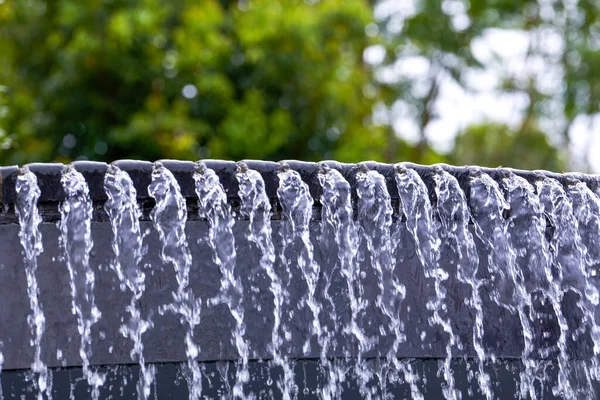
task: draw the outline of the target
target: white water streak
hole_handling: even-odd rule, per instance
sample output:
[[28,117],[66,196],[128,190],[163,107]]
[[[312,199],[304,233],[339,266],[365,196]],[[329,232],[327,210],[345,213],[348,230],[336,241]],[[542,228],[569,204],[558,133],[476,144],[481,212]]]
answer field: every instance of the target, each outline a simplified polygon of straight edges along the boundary
[[194,328],[200,324],[202,307],[200,298],[196,298],[192,290],[189,286],[189,276],[192,259],[189,249],[185,232],[185,227],[187,219],[187,210],[185,200],[181,194],[180,188],[172,173],[161,164],[157,162],[154,166],[151,183],[148,189],[149,193],[156,201],[156,205],[151,214],[152,220],[162,242],[161,258],[164,263],[172,265],[175,271],[178,285],[177,289],[173,294],[173,303],[166,305],[158,311],[162,313],[168,311],[180,316],[180,320],[186,327],[185,344],[188,370],[186,378],[188,385],[190,400],[197,400],[201,398],[202,390],[202,371],[197,361],[201,349],[196,343],[194,337]]
[[276,258],[272,235],[271,218],[271,206],[265,190],[264,180],[258,172],[248,169],[244,163],[238,163],[238,171],[236,175],[239,185],[239,194],[241,201],[241,214],[249,218],[249,240],[255,244],[261,252],[260,265],[270,279],[270,289],[273,295],[273,313],[274,323],[271,335],[270,349],[272,358],[271,366],[283,368],[283,375],[277,384],[282,393],[282,399],[290,400],[292,395],[294,383],[294,375],[293,366],[286,355],[282,354],[281,347],[283,343],[283,339],[280,333],[282,322],[282,304],[290,297],[287,288],[283,286],[282,281],[276,272],[274,266]]
[[[293,260],[284,258],[284,266],[294,262],[300,270],[307,289],[298,306],[299,311],[306,304],[312,313],[312,322],[309,336],[303,347],[303,352],[309,355],[311,348],[310,340],[315,336],[319,345],[326,350],[329,344],[320,322],[320,317],[322,306],[315,296],[320,273],[319,265],[313,259],[313,247],[310,237],[309,227],[312,214],[313,199],[310,195],[307,184],[303,182],[298,172],[291,170],[284,165],[278,173],[279,183],[277,194],[283,210],[285,221],[282,231],[284,243],[283,255],[287,247],[294,246],[297,251],[297,257]],[[333,375],[329,374],[327,381],[323,389],[323,399],[331,399],[337,390],[337,384]],[[331,366],[328,359],[321,356],[322,368],[329,372]]]
[[[357,174],[358,216],[360,223],[360,229],[359,234],[366,244],[370,259],[370,263],[376,274],[379,292],[376,301],[376,305],[388,319],[388,333],[393,335],[394,341],[385,355],[387,366],[392,366],[396,373],[400,372],[404,374],[405,380],[410,386],[412,397],[416,399],[422,399],[423,397],[414,379],[415,375],[410,364],[401,362],[398,358],[398,348],[406,339],[404,332],[404,324],[400,316],[400,309],[403,301],[406,296],[406,288],[398,280],[395,275],[395,264],[392,254],[391,236],[392,216],[393,212],[389,195],[384,177],[378,172],[369,170],[365,165],[359,165]],[[366,372],[362,369],[363,376],[360,381],[365,381],[372,372]],[[380,383],[384,392],[387,384],[382,376]],[[366,388],[361,387],[362,394],[370,398],[371,394],[364,392]]]
[[534,384],[538,363],[531,356],[534,349],[533,340],[534,331],[531,322],[531,314],[532,308],[531,299],[523,283],[522,271],[517,268],[517,255],[511,240],[509,229],[509,221],[505,219],[504,212],[510,210],[510,205],[505,199],[497,183],[488,175],[473,167],[470,171],[470,202],[475,224],[475,232],[484,245],[488,253],[488,267],[492,276],[490,296],[492,300],[512,313],[518,315],[524,338],[524,346],[521,357],[525,370],[520,374],[521,396],[537,400],[537,395]]
[[446,299],[446,290],[442,283],[450,277],[447,272],[441,268],[439,263],[440,251],[440,241],[438,233],[439,229],[434,219],[427,189],[417,172],[397,163],[395,176],[401,203],[401,208],[406,218],[406,225],[415,243],[415,249],[418,257],[422,264],[426,278],[433,279],[436,297],[428,301],[427,307],[433,314],[430,320],[430,325],[439,325],[448,336],[448,340],[446,344],[446,356],[442,369],[445,382],[443,392],[446,399],[452,400],[461,399],[461,393],[456,389],[454,376],[451,365],[452,357],[452,348],[456,346],[461,349],[458,337],[454,334],[450,320],[441,315],[447,312]]
[[137,304],[144,294],[145,288],[145,274],[142,269],[142,259],[147,250],[143,244],[143,236],[140,229],[139,220],[141,216],[141,212],[137,203],[137,193],[129,175],[114,165],[110,165],[105,175],[104,186],[108,199],[104,206],[109,216],[113,234],[112,246],[115,256],[110,266],[116,272],[123,291],[127,289],[131,292],[131,302],[125,309],[129,314],[129,322],[120,326],[120,331],[123,336],[133,341],[133,348],[130,355],[133,360],[139,363],[140,371],[137,392],[139,400],[147,400],[150,395],[155,373],[155,367],[146,365],[144,355],[143,334],[154,326],[151,321],[142,319],[141,312]]
[[78,329],[81,339],[79,354],[82,360],[82,367],[84,375],[88,383],[92,388],[92,398],[99,399],[99,388],[104,384],[106,376],[91,370],[89,359],[92,353],[92,346],[91,327],[100,320],[101,314],[95,304],[94,292],[95,280],[95,275],[89,264],[89,258],[93,245],[91,234],[92,204],[90,199],[88,186],[83,176],[70,165],[67,170],[61,177],[61,181],[66,197],[60,206],[61,219],[59,223],[59,228],[61,233],[60,240],[69,274],[72,298],[72,311],[77,317]]
[[32,343],[34,347],[34,359],[30,368],[37,378],[34,382],[37,392],[37,400],[42,400],[47,393],[48,385],[48,368],[41,358],[41,343],[45,328],[45,317],[39,297],[39,288],[36,274],[38,266],[38,257],[43,251],[42,236],[39,227],[42,220],[37,204],[41,193],[37,182],[37,178],[26,166],[19,171],[16,184],[17,201],[16,208],[16,213],[19,219],[20,229],[19,236],[23,250],[25,265],[25,271],[27,279],[27,289],[32,315],[28,316],[28,322],[33,338]]
[[461,282],[469,285],[471,289],[471,297],[468,303],[475,313],[475,318],[473,328],[473,346],[477,355],[478,367],[478,381],[481,392],[488,400],[493,398],[490,375],[485,371],[484,364],[487,355],[483,344],[484,328],[483,323],[484,319],[482,299],[479,293],[482,282],[477,276],[479,263],[479,258],[473,236],[469,230],[470,214],[465,195],[456,179],[438,166],[433,177],[436,184],[435,188],[437,200],[437,210],[440,216],[443,230],[441,230],[458,255],[457,270],[457,277]]
[[230,207],[227,202],[227,197],[216,173],[200,162],[196,164],[194,176],[196,194],[199,199],[199,215],[209,221],[208,243],[213,251],[213,260],[221,272],[221,287],[217,298],[213,299],[213,304],[225,303],[236,321],[232,339],[238,352],[239,360],[236,372],[236,382],[233,388],[233,397],[238,398],[253,398],[253,395],[244,394],[244,386],[249,380],[248,364],[249,354],[249,348],[245,338],[244,307],[243,309],[244,291],[240,278],[236,275],[236,258],[235,241],[232,229],[234,222]]

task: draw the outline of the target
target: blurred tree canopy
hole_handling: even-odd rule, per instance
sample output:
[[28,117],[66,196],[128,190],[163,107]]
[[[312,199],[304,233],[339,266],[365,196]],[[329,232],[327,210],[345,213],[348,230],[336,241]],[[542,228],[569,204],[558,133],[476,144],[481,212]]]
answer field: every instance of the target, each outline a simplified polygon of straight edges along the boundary
[[364,28],[373,18],[370,6],[363,0],[337,0],[311,4],[293,1],[254,1],[250,2],[204,0],[199,2],[146,0],[136,2],[120,0],[83,2],[71,0],[41,1],[7,1],[0,5],[1,65],[2,98],[5,106],[0,125],[5,151],[0,158],[3,163],[20,163],[28,161],[69,160],[81,155],[91,159],[139,158],[144,159],[172,158],[195,159],[204,157],[281,159],[286,158],[313,159],[338,156],[345,159],[377,158],[386,145],[382,129],[369,124],[372,106],[377,93],[370,80],[371,73],[362,62],[363,51],[372,41],[365,35]]
[[[501,124],[481,125],[466,129],[457,138],[449,157],[452,162],[460,164],[476,163],[491,166],[503,165],[558,170],[565,168],[573,125],[578,117],[590,122],[594,115],[600,115],[600,34],[600,3],[596,0],[525,0],[517,2],[509,0],[421,0],[404,2],[400,5],[392,0],[380,0],[376,8],[387,52],[382,72],[402,70],[402,65],[412,61],[422,65],[423,74],[382,73],[380,79],[386,88],[383,92],[390,114],[399,109],[413,121],[418,135],[418,146],[423,153],[429,151],[431,144],[428,132],[436,116],[441,84],[448,81],[468,93],[473,93],[481,75],[472,73],[492,70],[499,78],[494,88],[498,94],[519,95],[525,104],[519,127],[512,130]],[[521,60],[507,60],[493,50],[485,57],[477,53],[475,44],[494,32],[508,31],[521,34],[512,36],[525,43],[526,50]],[[538,154],[526,162],[518,154]],[[523,43],[513,42],[504,46],[517,47]],[[590,169],[587,161],[577,167]],[[523,146],[516,152],[511,145]],[[591,132],[586,140],[593,140]],[[548,148],[550,142],[556,147]]]
[[489,123],[471,126],[457,136],[453,153],[449,158],[451,163],[473,165],[508,166],[515,168],[531,170],[540,169],[540,166],[548,170],[560,172],[564,165],[563,155],[553,146],[549,143],[546,135],[534,127],[517,132],[505,125]]
[[[141,1],[119,0],[23,0],[0,1],[0,164],[55,161],[66,162],[80,157],[109,161],[122,158],[157,159],[243,158],[315,160],[333,158],[351,163],[362,160],[473,163],[488,165],[522,166],[514,146],[522,146],[521,154],[539,154],[522,167],[559,170],[564,167],[567,154],[548,143],[563,145],[568,141],[568,128],[578,115],[593,115],[600,102],[599,51],[595,51],[600,33],[597,4],[586,0],[569,7],[568,2],[539,3],[531,0],[519,3],[507,0],[413,0],[407,12],[398,6],[378,17],[378,10],[395,1],[339,0],[318,1],[264,0]],[[523,92],[529,101],[522,128],[512,130],[501,124],[486,124],[465,129],[457,137],[454,149],[447,155],[434,150],[426,133],[435,117],[441,79],[451,79],[468,91],[467,73],[484,67],[473,53],[471,44],[491,27],[518,29],[542,35],[550,28],[565,36],[562,58],[542,53],[545,49],[531,41],[530,54],[545,58],[563,72],[564,85],[549,91],[539,76],[503,76],[502,90]],[[376,110],[390,112],[396,104],[403,104],[415,122],[421,139],[408,142],[389,117],[383,123]],[[425,59],[426,78],[404,77],[382,78],[382,71],[411,57]],[[365,51],[375,46],[385,49],[385,58],[380,64],[365,62]],[[560,118],[560,126],[552,132],[543,129],[550,119]]]

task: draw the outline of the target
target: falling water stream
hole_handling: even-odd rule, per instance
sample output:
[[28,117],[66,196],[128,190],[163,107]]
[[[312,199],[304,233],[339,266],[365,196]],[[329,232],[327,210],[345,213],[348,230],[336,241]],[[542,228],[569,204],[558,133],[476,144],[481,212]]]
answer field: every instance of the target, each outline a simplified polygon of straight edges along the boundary
[[[285,218],[285,224],[282,229],[282,236],[284,245],[282,256],[285,264],[292,268],[293,263],[300,271],[300,276],[306,286],[305,293],[300,299],[296,309],[300,312],[306,304],[312,315],[312,323],[302,349],[303,353],[307,355],[311,353],[311,342],[314,336],[320,349],[320,359],[327,378],[322,390],[323,399],[330,399],[335,397],[338,390],[336,376],[332,371],[332,366],[327,357],[327,352],[329,344],[327,333],[323,331],[320,320],[321,306],[315,295],[320,274],[319,265],[314,261],[313,248],[310,235],[310,223],[312,215],[313,200],[309,192],[308,186],[301,178],[298,172],[291,170],[286,164],[282,164],[279,173],[279,185],[277,193]],[[292,260],[286,251],[295,250],[296,257]]]
[[99,399],[100,389],[106,379],[104,375],[94,371],[90,367],[90,358],[92,354],[92,326],[99,321],[101,314],[95,303],[94,291],[95,281],[95,275],[90,266],[90,253],[93,247],[91,233],[92,203],[90,199],[88,186],[82,174],[77,171],[70,165],[62,176],[61,181],[66,198],[60,206],[61,219],[59,223],[60,235],[60,244],[64,251],[64,258],[69,272],[72,300],[72,310],[77,318],[78,331],[81,337],[79,354],[82,361],[83,374],[92,389],[92,398]]
[[[338,260],[338,266],[345,281],[350,309],[350,320],[348,325],[343,328],[343,332],[347,339],[348,346],[344,351],[346,359],[355,354],[354,372],[360,381],[359,385],[363,387],[367,385],[369,377],[365,372],[363,366],[363,354],[371,347],[359,321],[361,313],[364,309],[364,304],[360,297],[359,279],[360,269],[356,259],[356,255],[358,251],[358,238],[356,225],[354,221],[351,199],[351,188],[349,184],[337,170],[329,168],[326,164],[321,164],[318,178],[323,191],[321,198],[322,208],[322,239],[324,247],[331,251],[335,248]],[[341,380],[342,372],[338,371],[338,380]]]
[[[516,278],[523,297],[529,295],[528,301],[534,315],[535,304],[539,299],[543,303],[550,303],[560,330],[559,336],[556,345],[558,349],[558,364],[559,368],[557,385],[553,390],[555,395],[561,395],[568,400],[578,398],[573,391],[569,379],[567,345],[568,325],[561,308],[560,299],[560,289],[554,282],[552,274],[552,256],[549,245],[546,239],[546,231],[547,223],[544,214],[544,209],[532,185],[524,179],[509,171],[504,171],[502,181],[510,208],[510,213],[508,229],[512,246],[516,255]],[[552,349],[539,348],[538,352],[540,357],[546,358]]]
[[[595,397],[600,373],[600,327],[596,322],[600,260],[600,199],[577,174],[554,178],[544,173],[522,174],[514,170],[470,168],[459,175],[449,166],[435,166],[425,172],[407,163],[374,170],[368,162],[343,171],[333,163],[319,163],[310,174],[282,162],[270,172],[272,181],[242,162],[237,164],[234,185],[200,161],[185,182],[159,162],[154,163],[147,198],[142,200],[131,177],[116,164],[108,165],[99,190],[71,165],[60,175],[64,200],[59,204],[58,226],[61,261],[67,270],[83,377],[94,400],[112,390],[114,383],[91,360],[99,340],[105,340],[104,322],[122,314],[118,329],[131,351],[127,357],[140,368],[135,378],[138,400],[158,398],[159,365],[155,365],[156,333],[166,321],[179,320],[185,355],[182,372],[191,399],[211,398],[217,385],[220,398],[340,399],[353,396],[368,399],[389,399],[397,397],[463,399],[476,395],[487,400],[506,398],[507,392],[498,382],[498,358],[515,358],[511,372],[518,390],[509,396],[542,400],[551,396],[571,400]],[[51,251],[45,244],[44,215],[44,181],[24,166],[15,177],[15,206],[29,310],[25,332],[29,332],[31,348],[29,385],[38,400],[52,398],[54,362],[44,357],[49,351],[63,361],[62,349],[50,349],[54,315],[48,309],[45,261]],[[199,292],[198,280],[209,281],[195,250],[208,251],[219,277],[216,297]],[[95,291],[111,278],[119,283],[114,289],[127,299],[116,310],[102,308],[106,300]],[[225,343],[226,360],[210,358],[219,352],[203,343]],[[90,191],[104,190],[108,200],[92,204]],[[149,300],[157,287],[171,297],[153,303]],[[157,243],[161,262],[153,263],[148,243]],[[411,305],[426,304],[425,316],[411,314]],[[5,353],[0,352],[0,369],[11,340],[1,337]],[[203,325],[221,310],[216,327]],[[139,223],[150,216],[151,226],[145,233]],[[111,254],[96,254],[110,242]],[[262,349],[254,349],[253,340],[263,341]],[[260,281],[244,274],[260,274]],[[424,371],[432,365],[437,374]],[[261,315],[262,325],[252,316]],[[200,241],[190,240],[199,232]]]
[[469,229],[470,213],[464,193],[461,189],[457,180],[451,175],[440,167],[436,167],[434,171],[435,190],[437,201],[437,210],[441,219],[442,228],[441,232],[445,235],[444,240],[449,242],[449,246],[455,249],[458,257],[457,266],[457,279],[471,287],[471,296],[467,304],[474,310],[473,337],[473,346],[477,355],[478,369],[478,381],[480,390],[486,399],[491,400],[493,395],[490,376],[485,370],[484,365],[486,358],[486,353],[483,342],[484,330],[483,324],[484,320],[482,300],[480,294],[481,281],[478,277],[479,258],[473,236]]
[[196,193],[199,199],[199,213],[201,217],[206,218],[209,222],[208,242],[213,251],[213,261],[219,266],[221,273],[221,286],[219,294],[212,300],[213,304],[223,303],[227,305],[235,321],[232,340],[235,345],[240,359],[236,373],[236,382],[233,388],[233,397],[238,398],[254,398],[254,395],[248,395],[244,393],[244,386],[249,380],[248,364],[249,350],[245,337],[244,308],[243,309],[244,291],[240,278],[236,273],[236,258],[235,241],[232,229],[234,221],[225,191],[219,181],[218,177],[213,170],[209,169],[202,163],[198,161],[194,175]]
[[[534,354],[536,337],[533,322],[536,316],[533,295],[540,295],[542,301],[554,295],[551,289],[551,277],[548,263],[550,258],[545,240],[545,222],[537,199],[528,183],[509,172],[505,172],[503,182],[508,194],[508,202],[504,197],[497,183],[487,175],[473,168],[470,172],[471,188],[471,205],[475,218],[476,232],[479,238],[489,250],[488,264],[494,289],[489,294],[497,304],[518,315],[523,332],[524,344],[521,359],[525,368],[520,375],[520,384],[521,396],[535,399],[539,398],[535,383],[537,379],[543,386],[545,377],[539,357]],[[561,354],[559,378],[566,397],[570,397],[570,390],[565,380],[564,337],[557,343]],[[557,303],[553,303],[560,330],[564,331],[564,319]]]
[[173,302],[164,306],[159,312],[171,312],[179,316],[182,324],[186,327],[185,344],[187,363],[186,379],[188,383],[189,395],[190,400],[200,399],[202,392],[202,371],[197,361],[201,348],[195,343],[194,330],[200,323],[202,306],[201,299],[196,297],[189,284],[189,279],[192,257],[189,249],[185,231],[185,227],[187,219],[187,209],[185,200],[181,194],[180,187],[172,173],[157,161],[154,166],[151,183],[148,189],[149,193],[156,201],[156,205],[151,215],[155,228],[159,235],[162,245],[162,250],[160,256],[163,262],[173,266],[177,281],[177,289],[172,294]]
[[[569,179],[566,190],[571,202],[574,216],[577,221],[578,231],[581,241],[582,250],[585,263],[582,272],[585,283],[584,297],[588,303],[590,310],[590,322],[589,327],[594,345],[594,353],[597,357],[600,353],[600,327],[597,325],[593,316],[593,310],[598,304],[600,300],[598,290],[593,284],[593,280],[597,278],[597,269],[600,264],[600,231],[600,199],[590,190],[586,184],[575,179]],[[599,371],[592,371],[596,374]]]
[[510,223],[506,218],[506,214],[510,209],[510,205],[503,195],[497,182],[477,168],[471,168],[469,172],[471,188],[470,202],[475,224],[475,232],[488,251],[488,267],[491,277],[487,284],[491,286],[490,297],[495,303],[511,312],[518,315],[522,330],[524,343],[521,359],[525,368],[520,377],[520,388],[522,397],[527,396],[532,399],[538,398],[534,383],[537,361],[531,357],[534,349],[534,333],[531,321],[531,314],[532,308],[531,299],[523,283],[522,273],[517,266],[517,253],[511,242],[511,238],[509,229]]
[[[592,361],[592,367],[590,371],[586,371],[586,376],[589,372],[589,379],[600,380],[600,367],[598,358],[600,354],[600,329],[594,317],[594,310],[600,301],[597,287],[598,279],[598,268],[600,264],[600,229],[600,198],[584,183],[570,177],[566,190],[572,202],[573,213],[578,223],[578,230],[583,248],[585,264],[584,274],[586,281],[585,298],[590,310],[589,333],[592,339],[594,357]],[[585,394],[589,394],[591,389],[588,384],[588,390]]]
[[129,175],[114,165],[110,165],[107,170],[104,181],[104,188],[108,198],[105,204],[105,208],[109,216],[113,234],[112,245],[115,257],[111,267],[117,274],[122,290],[130,290],[132,299],[126,309],[129,314],[129,320],[121,326],[120,331],[123,336],[133,341],[133,348],[131,352],[131,359],[139,362],[140,372],[137,390],[139,400],[145,400],[149,398],[155,374],[155,367],[145,364],[144,349],[142,335],[154,326],[149,319],[143,319],[138,303],[144,294],[145,290],[145,274],[143,270],[142,259],[146,252],[139,222],[141,215],[141,211],[137,203],[137,192]]
[[34,359],[31,366],[31,370],[35,376],[34,385],[38,393],[37,400],[43,400],[45,395],[49,397],[52,389],[48,387],[48,369],[41,357],[41,350],[42,338],[45,328],[45,316],[40,301],[38,280],[36,275],[38,267],[38,258],[43,250],[43,246],[41,234],[39,227],[42,219],[38,209],[37,203],[41,193],[37,181],[37,177],[24,166],[20,171],[16,182],[17,202],[16,211],[19,219],[20,229],[19,236],[23,250],[25,261],[25,272],[27,279],[27,290],[32,314],[28,318],[28,323],[33,337],[32,342],[34,349]]
[[450,321],[443,315],[448,311],[445,303],[446,290],[442,283],[450,276],[440,265],[439,261],[440,253],[440,240],[438,234],[439,230],[434,219],[427,188],[415,170],[407,168],[399,163],[396,167],[397,172],[395,176],[403,213],[406,218],[406,225],[415,243],[415,249],[424,269],[425,277],[433,280],[436,297],[428,301],[427,308],[432,311],[433,315],[430,320],[430,325],[439,325],[448,336],[446,346],[446,357],[442,369],[446,384],[442,391],[446,399],[456,400],[461,398],[460,392],[456,389],[454,377],[451,365],[452,357],[452,348],[456,346],[462,349],[457,337],[454,333]]
[[[587,330],[592,339],[592,345],[594,357],[592,361],[593,367],[591,372],[584,366],[585,384],[581,384],[577,389],[578,397],[592,394],[590,379],[598,377],[589,375],[594,374],[597,367],[597,359],[600,349],[600,329],[595,321],[595,309],[598,304],[598,289],[591,284],[587,267],[589,262],[593,262],[594,254],[597,250],[594,243],[590,242],[588,228],[595,229],[598,217],[592,210],[598,206],[597,198],[593,194],[586,186],[578,182],[570,181],[568,185],[569,197],[562,186],[555,180],[539,175],[536,184],[541,202],[553,228],[553,233],[550,243],[554,261],[557,268],[555,279],[557,283],[557,297],[561,300],[571,292],[576,294],[579,298],[577,305],[580,309],[583,317],[579,324],[571,333],[572,340],[577,341],[582,339]],[[586,199],[589,204],[573,206],[573,200],[580,201]],[[562,379],[567,383],[568,375]],[[555,391],[560,392],[561,386]]]
[[241,214],[249,219],[249,240],[257,246],[261,255],[259,263],[261,268],[266,274],[270,281],[270,289],[273,295],[273,328],[271,333],[270,348],[272,360],[271,365],[277,369],[281,368],[283,374],[277,385],[284,400],[291,400],[294,387],[294,375],[293,366],[286,354],[282,352],[283,339],[281,335],[282,323],[282,306],[289,298],[288,289],[282,285],[282,281],[274,267],[276,256],[272,238],[271,214],[272,215],[270,200],[265,191],[265,184],[261,175],[257,172],[249,169],[245,163],[239,162],[236,175],[239,185],[239,194],[241,201]]
[[[0,342],[0,375],[1,375],[4,362],[4,356],[2,352],[3,348],[3,342]],[[3,396],[2,381],[0,379],[0,400],[3,400],[4,397]]]
[[[403,364],[399,362],[397,353],[399,345],[405,341],[404,326],[401,316],[400,308],[406,295],[406,288],[398,280],[395,274],[395,263],[392,256],[391,236],[392,216],[393,212],[389,195],[384,177],[380,173],[370,170],[364,164],[359,164],[356,178],[357,182],[358,212],[361,223],[360,236],[365,242],[369,254],[371,267],[377,275],[378,293],[375,303],[388,320],[388,327],[380,326],[380,336],[393,335],[393,342],[384,355],[388,364],[393,367],[396,374],[402,371],[411,387],[412,397],[418,399],[422,396],[417,386],[409,364]],[[380,379],[383,399],[387,397],[385,380]],[[374,393],[365,393],[366,388],[362,388],[363,394],[369,397]]]

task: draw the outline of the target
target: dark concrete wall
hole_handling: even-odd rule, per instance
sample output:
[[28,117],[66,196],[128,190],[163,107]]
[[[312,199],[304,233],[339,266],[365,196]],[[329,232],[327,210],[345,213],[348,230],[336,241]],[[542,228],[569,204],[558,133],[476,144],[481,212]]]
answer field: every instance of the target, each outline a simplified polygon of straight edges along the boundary
[[[56,226],[58,203],[64,196],[59,182],[63,165],[43,164],[29,167],[37,174],[42,192],[40,200],[44,222],[41,228],[45,249],[39,260],[38,276],[41,303],[46,317],[46,330],[42,343],[43,360],[50,366],[80,366],[76,317],[72,314],[68,271],[58,246],[58,230]],[[106,165],[101,163],[76,163],[76,168],[84,174],[89,184],[91,196],[96,205],[92,227],[94,245],[90,261],[96,275],[96,301],[103,317],[93,328],[92,364],[101,365],[130,363],[131,342],[119,333],[122,318],[127,318],[125,308],[131,296],[120,290],[116,273],[110,269],[112,231],[101,206],[106,198],[102,185]],[[5,208],[0,218],[0,337],[4,344],[5,369],[28,368],[33,358],[27,317],[30,313],[24,268],[13,204],[16,167],[2,168],[2,201]],[[177,362],[185,360],[184,337],[185,331],[175,315],[158,315],[159,306],[169,303],[176,284],[173,268],[160,262],[158,237],[147,218],[153,204],[146,189],[150,181],[152,164],[140,162],[118,162],[119,166],[130,173],[135,183],[144,212],[142,231],[150,229],[144,243],[148,244],[146,293],[140,303],[143,315],[151,315],[155,326],[144,337],[146,362]],[[396,218],[393,228],[400,240],[394,244],[395,272],[407,289],[407,298],[402,306],[401,317],[405,322],[406,342],[400,345],[398,357],[445,358],[446,335],[437,327],[430,328],[428,321],[431,313],[426,307],[427,300],[434,295],[433,283],[425,278],[422,267],[415,253],[414,244],[400,219]],[[253,358],[267,358],[273,320],[269,280],[258,268],[259,252],[247,239],[247,221],[237,220],[234,228],[238,255],[237,271],[247,289],[251,283],[260,288],[254,299],[245,298],[247,334]],[[192,175],[193,163],[165,161],[180,183],[189,205],[188,240],[194,261],[190,285],[196,294],[205,300],[214,296],[219,289],[220,271],[212,261],[212,254],[207,244],[199,240],[207,235],[208,224],[195,214],[195,196]],[[523,342],[519,318],[489,301],[485,287],[481,294],[484,299],[485,348],[499,358],[520,358]],[[234,323],[226,305],[204,307],[202,321],[195,334],[202,351],[199,359],[206,361],[236,359],[236,352],[230,341]],[[451,277],[446,283],[449,313],[464,350],[454,349],[454,355],[473,357],[472,338],[473,312],[463,301],[470,296],[470,289],[456,280],[451,251],[443,248],[442,261]],[[345,282],[319,238],[320,227],[318,202],[315,207],[312,235],[316,259],[324,273],[332,273],[332,292],[338,310],[346,309]],[[307,334],[310,314],[301,313],[293,321],[293,345],[285,350],[294,358],[319,357],[316,342],[311,354],[303,354],[300,348]],[[234,208],[237,200],[237,182],[234,176],[235,163],[207,160],[207,165],[218,173]],[[268,193],[276,205],[277,163],[248,162],[249,167],[263,173]],[[318,200],[321,190],[316,177],[316,163],[288,162],[310,186],[312,196]],[[535,322],[537,337],[545,330],[553,333],[546,342],[538,341],[535,346],[543,347],[556,341],[559,326],[549,317]],[[569,342],[569,356],[580,359],[591,356],[589,337],[585,336],[576,343]],[[385,174],[394,204],[398,202],[392,166],[370,163],[369,167]],[[331,167],[340,169],[352,185],[356,166],[332,163]],[[567,296],[564,306],[569,318],[577,319],[574,296]],[[428,185],[432,189],[431,168],[414,165]],[[453,167],[447,168],[463,185],[466,181],[467,170]],[[276,208],[273,224],[276,249],[280,249],[278,232],[281,225]],[[370,313],[375,327],[383,323],[383,317],[372,304]],[[290,289],[294,299],[305,290],[299,278]],[[486,256],[484,248],[478,243],[482,271],[486,271]],[[385,338],[369,355],[374,356],[387,350]],[[373,276],[367,276],[362,283],[367,287],[377,287]],[[593,176],[581,176],[592,187],[598,184]],[[350,318],[342,310],[339,314],[341,326]],[[485,170],[495,178],[499,177],[498,170]],[[337,339],[342,346],[345,339],[339,330]],[[57,360],[56,350],[61,350],[64,360]],[[531,179],[532,173],[518,172]],[[299,277],[299,271],[294,267],[292,273]],[[426,339],[421,341],[422,332],[426,333]],[[331,356],[341,355],[332,350]],[[553,176],[564,181],[564,176]]]
[[[106,384],[100,389],[101,399],[135,399],[139,370],[137,366],[122,365],[118,366],[99,368],[99,372],[106,373]],[[494,398],[512,399],[519,390],[519,373],[522,366],[520,360],[500,360],[495,364],[486,366],[494,386]],[[158,399],[188,399],[188,387],[182,373],[183,366],[179,364],[158,364],[154,390]],[[73,392],[75,399],[85,399],[90,397],[88,386],[82,376],[81,368],[58,368],[51,371],[53,376],[52,395],[54,399],[68,399]],[[294,365],[295,379],[301,399],[319,399],[324,380],[319,364],[313,360],[301,360]],[[235,381],[235,366],[229,362],[226,378],[222,376],[217,363],[205,363],[204,367],[203,382],[203,397],[214,399],[230,394]],[[444,399],[442,388],[445,382],[438,372],[438,361],[434,359],[410,360],[411,368],[424,380],[418,383],[426,399]],[[269,369],[267,363],[251,362],[249,368],[251,375],[258,379],[251,379],[246,388],[262,399],[281,399],[282,397],[275,383],[279,377],[277,372]],[[473,399],[486,399],[479,391],[477,380],[471,372],[478,368],[474,362],[459,359],[451,363],[457,387],[461,389],[464,398]],[[37,393],[31,389],[31,383],[24,371],[2,371],[2,390],[5,398],[18,398],[26,400],[35,400]],[[343,389],[343,399],[362,399],[355,379],[350,375],[340,385]],[[404,399],[411,399],[410,387],[407,383],[385,385],[388,395],[393,398]],[[539,386],[539,396],[546,400],[561,399],[552,394],[552,385],[548,384]],[[546,369],[548,381],[556,381],[557,369],[555,364],[549,363]],[[378,397],[382,396],[381,389],[374,380],[369,386],[377,388],[376,393]],[[600,385],[594,382],[593,389],[596,395],[600,394]],[[573,369],[581,371],[581,362],[571,364]],[[373,370],[378,366],[375,360]],[[272,383],[268,384],[270,376]]]

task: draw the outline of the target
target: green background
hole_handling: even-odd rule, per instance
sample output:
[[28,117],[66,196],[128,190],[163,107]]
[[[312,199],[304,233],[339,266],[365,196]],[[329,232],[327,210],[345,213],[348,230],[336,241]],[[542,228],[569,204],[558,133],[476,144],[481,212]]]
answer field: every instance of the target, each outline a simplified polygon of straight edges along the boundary
[[[0,0],[0,165],[55,161],[67,162],[80,158],[108,161],[125,158],[152,160],[170,158],[194,160],[204,158],[279,160],[283,159],[399,162],[474,164],[560,171],[569,167],[569,130],[577,117],[597,114],[600,101],[599,4],[593,0],[548,2],[503,0],[440,1],[416,0],[411,14],[398,26],[395,13],[376,20],[374,11],[382,3],[362,0],[296,1],[276,0],[255,1],[61,0]],[[499,91],[524,93],[529,103],[517,128],[489,121],[462,130],[447,153],[436,152],[426,131],[434,117],[441,75],[468,90],[465,73],[484,68],[473,54],[471,43],[491,28],[517,30],[541,34],[551,28],[564,38],[558,57],[531,45],[529,51],[562,72],[560,88],[549,94],[530,76],[504,76]],[[427,59],[434,71],[425,91],[415,90],[416,81],[406,78],[387,83],[377,78],[378,70],[399,61],[408,54]],[[374,108],[389,109],[398,99],[411,106],[420,137],[409,142],[389,124],[373,121]],[[382,65],[374,66],[363,61],[366,47],[381,44],[387,51]],[[470,20],[468,26],[457,30],[451,18],[456,7]],[[555,128],[542,130],[546,120],[556,121]],[[578,165],[583,169],[590,168],[583,156]]]

